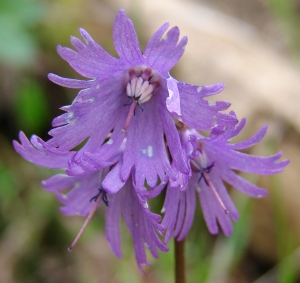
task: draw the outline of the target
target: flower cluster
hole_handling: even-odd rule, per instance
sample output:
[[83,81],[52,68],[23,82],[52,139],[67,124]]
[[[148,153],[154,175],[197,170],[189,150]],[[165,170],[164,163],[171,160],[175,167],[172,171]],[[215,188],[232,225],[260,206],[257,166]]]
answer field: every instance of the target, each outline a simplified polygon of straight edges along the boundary
[[[36,165],[63,170],[65,174],[59,174],[41,182],[43,187],[47,190],[55,193],[63,205],[61,211],[68,215],[77,214],[88,217],[79,236],[98,207],[102,202],[106,207],[106,237],[114,253],[121,258],[121,244],[119,222],[122,215],[132,236],[136,258],[138,265],[148,264],[145,251],[145,243],[154,257],[158,256],[157,250],[167,251],[166,243],[172,236],[181,239],[187,234],[193,220],[195,205],[195,191],[198,195],[210,233],[218,233],[218,223],[227,236],[232,232],[231,220],[238,220],[238,213],[225,188],[223,180],[250,196],[261,197],[266,195],[266,191],[248,182],[231,170],[237,170],[260,174],[274,174],[283,170],[289,161],[277,161],[281,153],[268,157],[251,156],[237,151],[251,146],[260,141],[266,132],[266,127],[244,142],[229,145],[228,140],[239,133],[245,125],[245,118],[239,123],[234,111],[228,114],[220,113],[231,105],[223,101],[212,102],[205,99],[220,92],[225,88],[222,84],[196,86],[178,81],[169,75],[169,71],[179,60],[187,43],[186,36],[179,40],[179,29],[174,27],[167,31],[169,24],[165,24],[158,29],[147,44],[145,50],[141,52],[135,30],[131,21],[127,18],[124,10],[120,10],[116,17],[113,30],[113,40],[119,58],[114,58],[95,42],[85,30],[79,29],[84,42],[77,38],[71,36],[71,42],[75,49],[58,46],[58,52],[77,72],[89,80],[80,80],[63,78],[49,73],[49,80],[64,87],[81,89],[71,105],[62,108],[66,113],[52,120],[53,129],[48,133],[53,137],[46,142],[34,135],[29,141],[24,134],[20,133],[20,143],[14,141],[15,150],[26,159]],[[150,211],[148,199],[156,197],[166,186],[167,190],[164,207],[165,212],[164,219]],[[198,130],[211,130],[209,138],[202,136]],[[74,149],[86,141],[78,151]],[[67,195],[61,192],[69,189]],[[70,248],[74,247],[78,236]]]

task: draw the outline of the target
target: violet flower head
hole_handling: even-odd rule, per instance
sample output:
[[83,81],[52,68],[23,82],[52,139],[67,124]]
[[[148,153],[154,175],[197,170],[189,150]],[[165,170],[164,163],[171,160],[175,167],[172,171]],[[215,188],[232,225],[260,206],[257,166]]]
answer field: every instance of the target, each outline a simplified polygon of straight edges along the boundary
[[[198,192],[206,221],[210,231],[214,234],[218,232],[217,221],[227,236],[233,231],[230,219],[238,219],[238,214],[227,193],[223,181],[227,182],[243,192],[252,196],[257,197],[265,195],[265,190],[251,184],[234,173],[232,169],[261,174],[272,174],[282,171],[288,161],[276,162],[280,154],[265,158],[247,155],[236,151],[251,146],[261,140],[265,133],[265,128],[246,141],[229,145],[228,140],[239,133],[246,120],[237,125],[238,121],[234,113],[225,114],[220,112],[231,106],[228,102],[218,101],[211,104],[206,98],[223,91],[223,84],[196,86],[180,82],[170,76],[170,70],[179,60],[183,54],[187,40],[186,36],[179,40],[179,30],[176,26],[167,31],[169,23],[162,25],[153,35],[142,53],[132,22],[127,18],[124,10],[120,10],[116,17],[113,30],[113,41],[119,58],[113,57],[97,44],[85,30],[80,29],[80,33],[84,41],[71,36],[71,42],[75,49],[57,46],[58,53],[70,66],[87,80],[82,80],[63,78],[54,74],[49,74],[49,80],[64,87],[81,89],[71,105],[60,108],[66,112],[52,121],[53,129],[48,133],[52,136],[47,142],[34,135],[29,141],[24,134],[20,133],[20,143],[14,141],[15,150],[26,159],[36,165],[63,170],[65,174],[56,175],[41,183],[49,191],[54,192],[63,204],[61,211],[68,215],[78,214],[88,216],[83,228],[101,204],[106,204],[106,236],[114,253],[121,258],[119,219],[123,217],[133,239],[135,253],[138,265],[148,264],[145,252],[145,243],[149,248],[151,254],[157,258],[157,250],[166,251],[166,247],[159,237],[167,227],[166,242],[173,235],[182,239],[187,233],[192,223],[195,206],[195,192]],[[162,225],[160,216],[150,212],[147,200],[156,197],[165,186],[169,182],[165,204],[166,213]],[[192,130],[178,130],[175,121],[180,121]],[[197,130],[212,130],[209,138],[202,137]],[[66,189],[70,189],[66,195],[61,192]],[[74,150],[81,144],[80,150]]]
[[[91,80],[79,80],[63,78],[53,74],[49,74],[49,79],[60,85],[71,88],[82,88],[71,105],[62,108],[66,113],[54,119],[52,124],[54,128],[49,133],[52,137],[46,144],[61,151],[69,151],[87,139],[86,143],[69,161],[67,174],[75,176],[90,173],[115,163],[110,159],[117,151],[126,137],[126,143],[123,156],[118,166],[108,173],[103,183],[103,187],[109,192],[117,192],[125,183],[132,174],[134,184],[137,190],[144,186],[145,179],[149,187],[154,188],[159,180],[175,179],[165,147],[164,137],[166,139],[171,157],[176,168],[183,174],[189,174],[189,166],[184,159],[179,136],[173,118],[180,118],[185,124],[197,129],[208,130],[216,124],[229,125],[235,122],[235,118],[229,115],[218,112],[229,108],[229,103],[221,102],[211,105],[203,98],[217,93],[223,90],[223,83],[209,86],[194,86],[180,82],[170,76],[169,71],[178,61],[184,52],[184,48],[188,40],[185,36],[179,41],[179,31],[177,27],[172,28],[163,36],[170,24],[165,24],[158,29],[147,44],[145,50],[141,52],[135,30],[131,21],[127,18],[124,10],[120,10],[116,17],[113,30],[113,36],[115,48],[120,58],[115,58],[108,54],[101,46],[97,44],[85,30],[79,29],[85,43],[72,36],[71,41],[76,51],[66,47],[57,46],[58,53],[80,74]],[[116,175],[119,181],[115,182]]]
[[[132,237],[136,259],[139,267],[143,273],[142,265],[149,265],[145,251],[146,245],[153,257],[157,258],[158,254],[157,249],[165,252],[169,250],[161,241],[158,235],[161,236],[164,229],[159,223],[161,220],[161,216],[151,212],[147,200],[153,192],[149,194],[146,189],[138,194],[134,189],[131,178],[127,181],[121,190],[114,194],[107,193],[101,189],[101,183],[108,171],[108,168],[103,170],[94,172],[88,175],[80,176],[68,176],[64,174],[58,174],[42,182],[45,189],[56,194],[62,204],[61,211],[67,215],[76,215],[85,216],[90,213],[99,194],[104,192],[102,200],[106,205],[105,231],[107,239],[113,252],[120,258],[122,257],[121,246],[121,237],[120,226],[121,216],[123,217]],[[70,189],[67,194],[63,193],[66,189]],[[160,191],[162,189],[156,188]]]
[[[113,252],[120,258],[122,257],[121,247],[120,222],[121,216],[123,217],[132,237],[137,263],[142,273],[142,265],[149,265],[145,251],[146,245],[153,257],[158,258],[157,249],[165,252],[169,250],[161,241],[159,237],[164,230],[163,226],[159,223],[161,220],[161,216],[151,212],[147,199],[156,197],[167,184],[163,182],[150,191],[143,187],[137,192],[134,187],[131,176],[119,191],[115,193],[108,193],[102,188],[103,181],[112,168],[110,165],[104,169],[87,174],[78,176],[69,176],[65,174],[58,174],[53,176],[46,180],[42,181],[42,185],[46,190],[54,193],[63,205],[60,209],[65,215],[74,215],[87,216],[87,219],[83,226],[85,228],[98,207],[104,202],[106,206],[106,214],[105,229],[106,237],[110,245]],[[15,149],[23,154],[23,157],[38,165],[61,169],[67,169],[69,161],[75,153],[66,151],[61,151],[55,148],[53,148],[36,136],[32,136],[31,143],[22,132],[20,132],[20,144],[14,140]],[[122,158],[125,140],[119,151],[111,159],[119,166],[118,160]],[[84,229],[81,229],[77,237],[69,248],[71,251]]]
[[[206,223],[209,230],[212,234],[218,234],[220,226],[226,236],[230,235],[233,229],[231,220],[236,221],[239,217],[238,212],[228,194],[224,181],[243,193],[252,197],[259,198],[266,196],[268,191],[257,186],[246,180],[232,170],[235,170],[263,175],[275,174],[281,172],[289,162],[289,160],[278,161],[282,154],[281,151],[273,156],[263,157],[250,155],[239,151],[250,147],[260,142],[265,135],[267,130],[267,126],[262,127],[255,135],[244,141],[233,144],[229,143],[230,139],[238,135],[245,125],[247,119],[243,118],[240,122],[234,126],[222,127],[218,126],[213,129],[208,138],[203,137],[200,133],[193,129],[186,129],[182,130],[182,142],[188,152],[192,174],[190,179],[184,177],[188,183],[186,187],[182,190],[169,186],[167,192],[164,206],[165,216],[162,223],[167,229],[165,243],[173,236],[181,240],[186,236],[192,224],[196,205],[195,194],[198,195]],[[230,114],[235,116],[234,111]]]

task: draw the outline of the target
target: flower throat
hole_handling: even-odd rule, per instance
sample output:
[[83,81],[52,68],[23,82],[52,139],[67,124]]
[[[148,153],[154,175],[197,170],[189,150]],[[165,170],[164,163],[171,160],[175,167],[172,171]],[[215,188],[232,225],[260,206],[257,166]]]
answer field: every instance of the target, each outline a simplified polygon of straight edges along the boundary
[[129,79],[126,87],[126,91],[127,97],[131,100],[126,104],[124,106],[130,105],[129,111],[127,116],[126,121],[122,130],[125,132],[128,128],[132,118],[135,113],[135,109],[137,104],[142,110],[144,110],[141,105],[142,104],[150,100],[152,96],[155,89],[159,87],[160,83],[159,76],[149,67],[137,67],[131,68],[128,72]]

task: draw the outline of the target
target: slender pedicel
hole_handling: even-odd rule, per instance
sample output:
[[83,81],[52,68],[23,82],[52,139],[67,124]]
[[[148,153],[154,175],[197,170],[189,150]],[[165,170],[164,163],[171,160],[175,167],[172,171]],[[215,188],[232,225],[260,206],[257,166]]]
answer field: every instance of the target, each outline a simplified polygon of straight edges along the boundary
[[202,173],[200,174],[202,174],[205,181],[211,189],[217,199],[217,200],[226,214],[229,214],[229,212],[225,206],[219,195],[213,185],[209,179],[208,175],[206,171],[202,171]]
[[69,245],[68,251],[72,251],[74,247],[83,233],[85,229],[89,223],[97,209],[101,201],[104,196],[105,195],[103,191],[101,191],[98,196],[92,209],[88,215],[84,223],[76,237],[70,246]]

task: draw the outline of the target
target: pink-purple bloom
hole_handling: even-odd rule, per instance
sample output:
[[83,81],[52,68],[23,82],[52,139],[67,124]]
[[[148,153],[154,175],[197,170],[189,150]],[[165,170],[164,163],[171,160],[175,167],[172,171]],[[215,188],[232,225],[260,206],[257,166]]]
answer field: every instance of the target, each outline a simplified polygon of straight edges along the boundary
[[[84,41],[71,36],[71,42],[75,50],[65,47],[58,46],[57,50],[61,57],[69,63],[71,67],[88,80],[68,79],[49,73],[49,80],[64,87],[81,89],[71,105],[60,108],[66,112],[52,121],[53,128],[49,133],[52,137],[47,142],[34,135],[28,140],[24,133],[20,133],[20,143],[14,141],[15,150],[26,159],[37,165],[55,169],[62,169],[65,173],[56,175],[42,182],[45,189],[55,193],[64,206],[60,210],[67,215],[78,214],[90,218],[102,201],[106,204],[106,236],[114,253],[121,258],[120,232],[119,223],[122,216],[133,238],[135,253],[138,265],[148,264],[145,252],[145,243],[154,257],[158,256],[157,250],[168,251],[161,239],[162,233],[166,230],[166,243],[172,236],[182,238],[187,234],[193,220],[195,205],[195,190],[198,193],[208,227],[212,233],[217,233],[219,223],[226,235],[230,234],[232,229],[230,218],[237,220],[238,214],[226,191],[223,180],[245,193],[255,197],[264,196],[266,191],[242,179],[232,169],[261,174],[272,174],[282,171],[287,161],[276,162],[280,154],[266,158],[247,155],[237,151],[259,142],[265,133],[266,127],[246,141],[235,144],[227,144],[230,138],[237,135],[244,126],[245,119],[239,124],[234,112],[227,114],[219,112],[227,109],[231,105],[225,101],[209,102],[206,98],[222,91],[224,87],[222,83],[206,86],[197,86],[177,81],[168,72],[179,60],[183,54],[187,40],[186,36],[179,40],[179,30],[176,26],[167,31],[169,23],[162,25],[151,38],[142,53],[132,22],[127,18],[124,10],[120,10],[116,17],[113,30],[113,40],[119,58],[113,57],[97,44],[85,30],[80,29],[80,33]],[[165,217],[161,224],[161,216],[150,212],[148,198],[155,198],[163,189],[169,182],[165,203]],[[208,139],[203,136],[197,130],[212,130]],[[184,130],[177,127],[179,123],[184,125]],[[74,148],[84,143],[77,152]],[[211,182],[216,190],[213,194]],[[64,194],[65,189],[70,189],[68,193]]]

